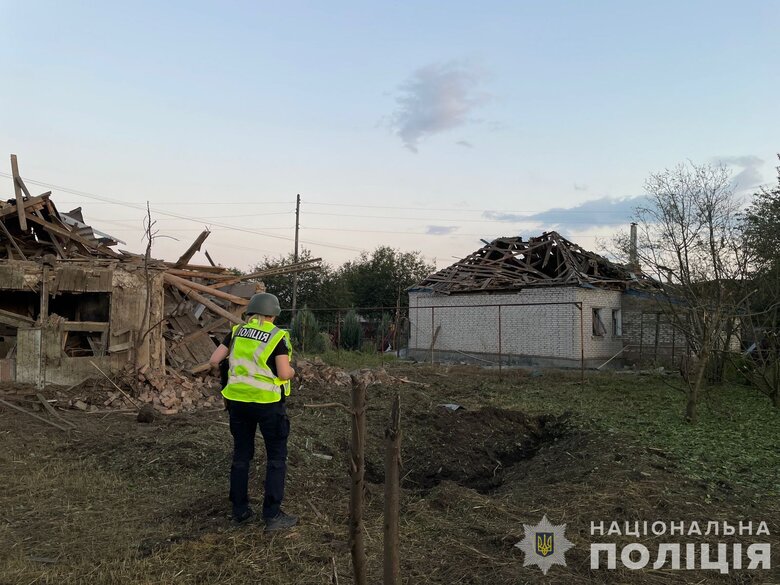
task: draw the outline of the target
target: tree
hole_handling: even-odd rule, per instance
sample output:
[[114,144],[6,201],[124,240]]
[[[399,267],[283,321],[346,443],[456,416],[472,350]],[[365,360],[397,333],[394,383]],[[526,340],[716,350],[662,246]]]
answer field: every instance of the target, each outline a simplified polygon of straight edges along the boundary
[[296,348],[300,348],[301,352],[306,352],[313,353],[325,350],[323,339],[320,333],[318,319],[305,305],[302,309],[298,310],[290,325],[292,340]]
[[362,329],[358,315],[354,310],[350,310],[346,315],[343,323],[340,342],[342,347],[346,349],[356,351],[361,349],[362,341],[363,340]]
[[386,246],[380,246],[369,254],[365,252],[356,260],[344,264],[339,271],[339,277],[351,292],[353,304],[358,307],[395,307],[400,293],[402,306],[408,304],[408,298],[403,291],[422,280],[435,270],[435,265],[425,261],[419,251],[405,252]]
[[685,379],[686,404],[685,417],[689,422],[696,423],[697,406],[706,374],[714,362],[715,379],[722,368],[724,354],[735,334],[737,307],[743,304],[745,279],[749,253],[743,241],[739,217],[740,202],[731,189],[730,173],[722,166],[700,165],[688,163],[650,175],[645,185],[648,204],[635,210],[635,218],[638,229],[638,258],[646,271],[657,278],[660,293],[657,297],[660,308],[669,318],[671,323],[686,339],[690,352]]
[[[320,301],[319,296],[323,280],[331,269],[328,265],[323,265],[321,270],[313,270],[297,273],[297,302],[299,306],[320,307]],[[283,309],[291,308],[292,301],[293,279],[291,274],[275,276],[262,278],[268,292],[275,294],[279,299]],[[290,253],[276,257],[264,257],[262,261],[252,268],[252,273],[288,265],[294,263],[294,254]],[[304,248],[299,255],[299,261],[304,261],[312,259],[311,251]]]
[[773,189],[761,188],[745,211],[742,218],[745,241],[751,251],[750,284],[753,292],[743,308],[746,323],[752,331],[756,345],[748,360],[741,363],[741,370],[752,384],[769,397],[776,408],[780,408],[780,336],[780,256],[777,252],[780,247],[780,167],[778,167],[778,184]]
[[780,273],[780,256],[777,252],[780,248],[780,165],[778,169],[778,185],[771,189],[763,188],[754,195],[753,199],[743,215],[743,225],[746,244],[750,247],[753,253],[752,262],[752,268],[755,274]]

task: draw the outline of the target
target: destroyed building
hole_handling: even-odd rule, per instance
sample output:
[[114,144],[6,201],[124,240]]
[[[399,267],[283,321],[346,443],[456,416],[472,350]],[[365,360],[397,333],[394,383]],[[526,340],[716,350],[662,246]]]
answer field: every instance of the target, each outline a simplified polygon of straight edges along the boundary
[[176,262],[167,262],[116,249],[119,240],[86,224],[80,208],[63,214],[56,207],[50,191],[33,197],[18,172],[15,156],[11,156],[15,198],[0,202],[0,382],[13,381],[42,387],[47,384],[74,385],[94,376],[131,369],[160,386],[159,380],[172,371],[195,373],[204,370],[215,346],[233,324],[239,323],[248,299],[256,292],[264,291],[261,276],[317,269],[319,259],[260,273],[238,276],[220,265],[195,265],[190,262],[210,233],[206,229]]
[[[458,262],[431,275],[409,290],[410,332],[409,355],[422,360],[448,360],[510,365],[540,365],[564,367],[596,366],[622,355],[626,349],[640,344],[651,331],[638,326],[636,320],[651,320],[645,315],[650,313],[655,327],[658,305],[644,301],[652,296],[645,292],[653,289],[653,282],[631,267],[618,264],[584,249],[553,231],[525,240],[520,237],[497,238]],[[660,335],[672,335],[669,323],[665,323]],[[678,355],[683,351],[678,337]],[[659,331],[654,328],[657,343]]]

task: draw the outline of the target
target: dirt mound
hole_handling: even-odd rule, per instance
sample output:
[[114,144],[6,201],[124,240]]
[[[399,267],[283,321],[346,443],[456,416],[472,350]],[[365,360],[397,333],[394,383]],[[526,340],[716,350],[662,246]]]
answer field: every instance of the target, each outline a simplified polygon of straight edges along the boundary
[[[540,416],[529,416],[522,412],[491,407],[475,410],[458,409],[454,411],[438,406],[434,411],[413,414],[414,423],[407,425],[415,431],[406,434],[403,447],[404,469],[404,487],[428,489],[443,481],[451,481],[482,493],[489,493],[502,484],[507,471],[519,462],[532,458],[542,445],[552,442],[566,432],[566,417]],[[369,460],[367,464],[368,480],[379,483],[383,481],[381,461]]]

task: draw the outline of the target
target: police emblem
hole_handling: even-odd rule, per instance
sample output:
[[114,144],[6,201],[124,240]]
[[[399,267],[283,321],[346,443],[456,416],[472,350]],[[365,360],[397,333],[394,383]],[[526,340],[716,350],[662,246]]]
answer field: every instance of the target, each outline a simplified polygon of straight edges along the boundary
[[537,565],[542,571],[546,575],[551,566],[557,564],[566,566],[564,553],[575,545],[565,538],[566,524],[556,526],[550,523],[545,514],[539,524],[535,526],[524,524],[524,539],[514,545],[525,553],[524,566]]
[[541,532],[536,534],[536,553],[543,557],[547,557],[554,552],[554,533]]

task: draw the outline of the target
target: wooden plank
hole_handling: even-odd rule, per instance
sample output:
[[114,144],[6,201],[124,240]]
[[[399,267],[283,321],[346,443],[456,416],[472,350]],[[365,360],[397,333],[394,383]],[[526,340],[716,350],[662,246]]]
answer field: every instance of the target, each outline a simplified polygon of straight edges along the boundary
[[198,252],[210,233],[211,232],[207,229],[201,233],[174,265],[175,268],[180,268],[188,264],[190,260],[197,250]]
[[[174,286],[182,292],[188,297],[202,304],[215,313],[227,319],[231,322],[237,324],[243,324],[243,321],[228,311],[217,305],[204,296],[197,292],[191,287],[189,282],[174,277],[177,281],[168,281]],[[164,276],[167,281],[169,276],[166,272]]]
[[198,363],[206,361],[210,358],[215,348],[214,343],[208,335],[192,335],[202,331],[200,326],[191,314],[186,313],[178,316],[170,316],[169,322],[177,332],[183,333],[186,337],[191,337],[185,344],[180,343],[172,344],[170,350],[176,354],[180,359]]
[[0,404],[11,408],[28,415],[34,418],[59,429],[66,432],[70,430],[70,429],[48,420],[42,417],[23,408],[6,401],[0,398]]
[[109,323],[105,322],[77,321],[65,321],[61,323],[62,331],[79,332],[107,332],[109,328]]
[[[102,340],[98,341],[94,340],[92,336],[88,335],[87,338],[88,344],[89,344],[94,356],[99,357],[103,357],[105,354],[105,347]],[[105,331],[101,336],[105,335]]]
[[208,265],[196,265],[188,264],[184,266],[178,267],[174,263],[168,262],[163,262],[164,265],[170,268],[177,268],[199,272],[222,274],[226,272],[225,268],[219,266],[215,267]]
[[26,256],[19,247],[14,237],[10,233],[5,225],[4,221],[0,221],[0,227],[11,244],[16,251],[20,256],[22,260],[27,260]]
[[35,322],[35,319],[6,310],[0,309],[0,323],[4,323],[16,327],[32,326]]
[[132,349],[134,345],[132,341],[126,342],[110,346],[107,353],[118,353],[130,350]]
[[249,301],[250,300],[240,297],[221,291],[215,289],[208,286],[193,282],[170,274],[166,272],[164,276],[165,281],[173,284],[177,284],[177,288],[184,287],[209,294],[213,296],[233,303],[239,305],[248,305]]
[[46,322],[49,315],[49,273],[50,269],[48,265],[44,264],[42,270],[39,315],[39,321],[42,323]]
[[12,173],[16,203],[16,209],[21,230],[25,233],[28,228],[26,220],[24,200],[22,194],[21,185],[17,181],[19,175],[17,158],[15,154],[10,154]]
[[41,394],[37,392],[36,396],[45,409],[50,415],[69,426],[72,428],[76,428],[75,424],[62,418],[51,405],[45,397]]
[[191,333],[189,333],[182,338],[169,344],[170,348],[174,349],[183,344],[187,344],[192,341],[202,336],[206,336],[214,329],[222,326],[228,323],[227,319],[220,317],[209,322]]
[[274,276],[292,274],[313,270],[321,270],[321,266],[314,264],[322,261],[321,258],[316,258],[289,265],[268,269],[245,275],[234,277],[224,282],[211,285],[212,288],[219,288],[241,282],[246,280]]
[[[225,274],[207,273],[195,271],[169,268],[166,272],[173,275],[185,278],[193,278],[224,281],[233,281],[236,277],[232,274]],[[223,286],[224,282],[220,282],[217,286]]]
[[30,212],[26,212],[27,219],[42,226],[47,231],[75,241],[84,245],[88,248],[115,258],[120,259],[122,256],[113,250],[101,245],[96,245],[83,238],[76,233],[57,226],[41,218],[34,216]]
[[192,374],[196,374],[208,371],[211,369],[211,365],[209,361],[202,363],[190,369],[189,372]]
[[[42,209],[45,203],[45,196],[38,196],[40,197],[35,197],[22,202],[21,206],[24,211],[36,211]],[[19,205],[10,205],[0,210],[0,218],[12,215],[18,213]],[[24,227],[22,231],[27,231]]]

